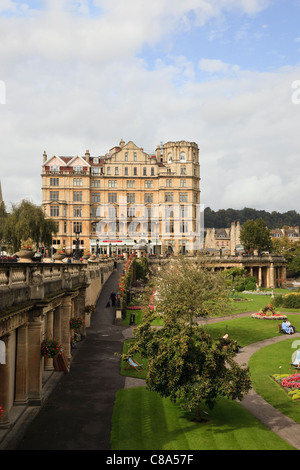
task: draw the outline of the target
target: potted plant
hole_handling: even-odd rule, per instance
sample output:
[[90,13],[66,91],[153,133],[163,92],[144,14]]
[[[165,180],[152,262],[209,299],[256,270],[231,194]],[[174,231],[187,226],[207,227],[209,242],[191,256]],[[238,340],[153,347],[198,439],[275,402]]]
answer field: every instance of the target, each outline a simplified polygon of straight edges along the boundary
[[85,313],[90,314],[94,313],[96,309],[95,305],[89,305],[85,307],[84,312]]
[[61,354],[61,346],[56,340],[52,339],[47,339],[42,342],[41,347],[41,353],[42,357],[47,358],[54,358]]
[[70,328],[74,330],[78,330],[83,326],[85,321],[83,317],[72,317],[70,320]]
[[19,260],[30,261],[32,259],[35,253],[33,246],[33,240],[30,238],[26,239],[28,240],[21,240],[20,249],[16,254],[21,259]]
[[65,249],[59,246],[56,251],[54,255],[53,256],[54,259],[57,260],[63,260],[66,256]]

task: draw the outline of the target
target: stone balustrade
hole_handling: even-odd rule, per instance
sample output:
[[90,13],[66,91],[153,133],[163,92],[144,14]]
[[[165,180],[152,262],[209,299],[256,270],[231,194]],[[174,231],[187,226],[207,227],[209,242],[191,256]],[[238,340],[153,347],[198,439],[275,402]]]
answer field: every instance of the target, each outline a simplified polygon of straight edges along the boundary
[[4,410],[3,416],[0,420],[0,444],[1,442],[1,428],[8,428],[12,425],[11,418],[15,414],[11,411],[21,405],[25,407],[32,405],[36,406],[42,403],[42,397],[43,373],[54,371],[54,363],[52,358],[41,358],[41,344],[44,339],[54,339],[58,341],[62,348],[65,360],[69,364],[71,359],[72,351],[71,339],[74,333],[70,325],[70,318],[75,317],[84,317],[85,322],[81,329],[80,334],[84,336],[90,321],[90,315],[84,311],[86,306],[95,304],[104,284],[115,268],[115,261],[111,259],[97,260],[67,264],[61,262],[49,263],[32,262],[12,263],[0,263],[0,379],[0,404]]

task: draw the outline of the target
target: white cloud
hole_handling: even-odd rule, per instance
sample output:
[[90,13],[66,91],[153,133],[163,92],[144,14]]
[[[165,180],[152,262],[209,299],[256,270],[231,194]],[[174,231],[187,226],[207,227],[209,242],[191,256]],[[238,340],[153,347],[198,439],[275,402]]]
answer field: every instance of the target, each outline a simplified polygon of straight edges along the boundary
[[235,73],[239,72],[240,68],[238,65],[232,65],[224,62],[218,59],[206,59],[204,58],[200,60],[199,65],[199,69],[206,72],[213,73],[221,73],[226,74],[231,72]]
[[[47,1],[43,10],[27,11],[26,17],[0,17],[0,37],[1,79],[6,84],[6,105],[0,105],[0,178],[6,203],[31,196],[35,203],[41,202],[41,177],[42,153],[66,155],[84,154],[87,148],[94,155],[103,154],[122,139],[134,141],[146,150],[152,150],[162,141],[182,139],[198,142],[200,149],[202,203],[213,208],[253,206],[272,210],[295,208],[300,197],[297,181],[299,144],[298,129],[300,106],[293,105],[291,98],[293,81],[300,78],[300,68],[292,67],[269,73],[250,72],[217,57],[213,59],[204,58],[198,63],[183,55],[164,57],[163,53],[157,55],[154,68],[149,69],[143,59],[138,57],[144,45],[160,44],[163,37],[173,37],[178,29],[187,30],[221,15],[232,7],[250,15],[257,13],[269,3],[264,1],[222,0],[207,1],[201,0],[154,0],[150,3],[137,0]],[[197,81],[198,65],[201,71],[215,74],[213,81]],[[14,9],[16,4],[7,0],[7,8]],[[0,1],[0,12],[5,3]]]

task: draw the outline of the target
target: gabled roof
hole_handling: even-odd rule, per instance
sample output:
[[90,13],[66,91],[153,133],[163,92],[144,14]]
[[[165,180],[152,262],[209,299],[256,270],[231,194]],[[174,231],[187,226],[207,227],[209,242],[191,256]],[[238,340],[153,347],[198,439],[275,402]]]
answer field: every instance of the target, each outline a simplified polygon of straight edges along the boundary
[[71,166],[72,166],[77,159],[79,159],[81,161],[83,166],[90,166],[88,167],[92,166],[82,157],[80,156],[76,156],[74,157],[69,161],[68,165]]
[[49,166],[49,165],[54,159],[58,159],[61,165],[62,166],[66,166],[66,164],[61,157],[55,155],[53,156],[48,159],[47,160],[43,165],[44,166]]
[[63,157],[55,155],[54,155],[46,161],[43,165],[44,166],[49,166],[53,160],[58,160],[61,167],[62,166],[73,166],[76,159],[79,159],[81,161],[82,165],[82,166],[86,166],[90,167],[91,166],[84,158],[80,156],[70,157]]

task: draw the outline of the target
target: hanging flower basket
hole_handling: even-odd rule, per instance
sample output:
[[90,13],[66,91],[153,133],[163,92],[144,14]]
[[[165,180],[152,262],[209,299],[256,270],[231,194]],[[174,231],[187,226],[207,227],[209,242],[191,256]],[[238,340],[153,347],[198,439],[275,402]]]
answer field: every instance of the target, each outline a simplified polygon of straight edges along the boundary
[[41,345],[41,353],[42,357],[47,358],[54,358],[58,356],[61,352],[62,347],[61,346],[56,340],[44,340]]
[[0,406],[0,420],[4,412],[3,408]]
[[80,329],[84,324],[85,321],[83,317],[74,317],[70,319],[70,328],[74,330]]
[[91,314],[95,312],[96,310],[96,309],[95,305],[89,305],[85,307],[84,312],[84,313]]

